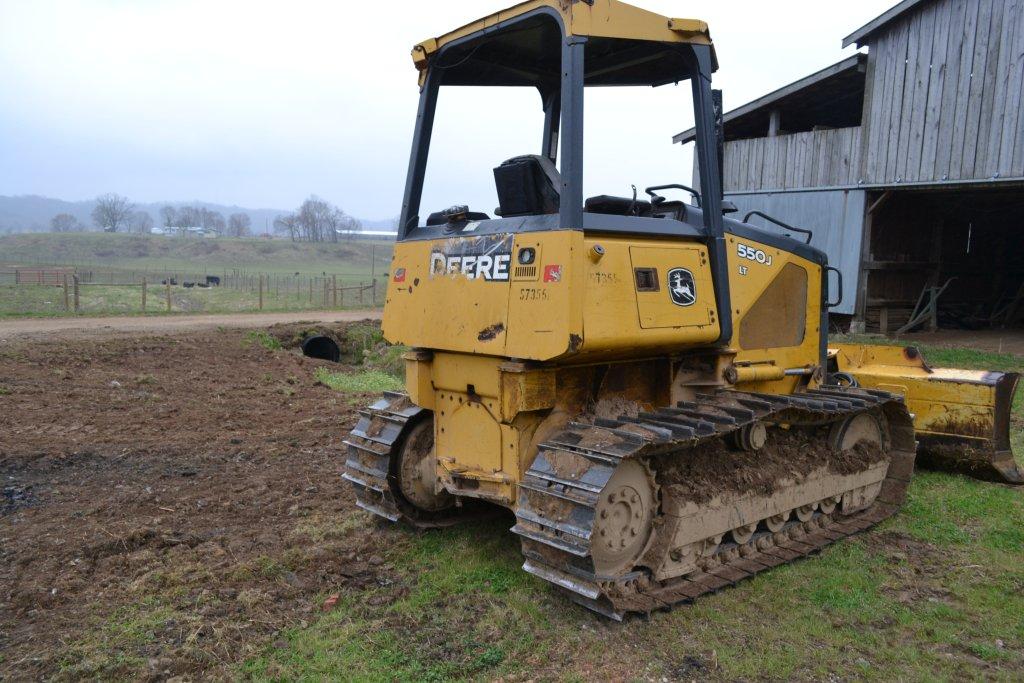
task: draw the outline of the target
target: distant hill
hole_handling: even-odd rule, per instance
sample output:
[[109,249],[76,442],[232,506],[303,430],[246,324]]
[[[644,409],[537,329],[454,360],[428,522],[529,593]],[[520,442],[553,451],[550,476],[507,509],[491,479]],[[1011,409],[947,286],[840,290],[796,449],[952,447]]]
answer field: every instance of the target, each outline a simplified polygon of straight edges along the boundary
[[[84,225],[92,226],[91,213],[96,204],[94,200],[70,201],[33,195],[15,196],[0,196],[0,232],[40,232],[49,230],[51,217],[59,213],[68,213],[74,216]],[[253,208],[225,205],[195,200],[191,201],[166,201],[136,204],[136,209],[148,212],[153,218],[156,225],[160,224],[159,209],[168,205],[178,207],[187,205],[205,208],[222,213],[226,217],[233,213],[245,213],[249,215],[254,233],[258,234],[271,231],[275,217],[291,212],[285,209]],[[365,229],[392,229],[396,221],[392,219],[380,220],[371,220],[359,219]]]

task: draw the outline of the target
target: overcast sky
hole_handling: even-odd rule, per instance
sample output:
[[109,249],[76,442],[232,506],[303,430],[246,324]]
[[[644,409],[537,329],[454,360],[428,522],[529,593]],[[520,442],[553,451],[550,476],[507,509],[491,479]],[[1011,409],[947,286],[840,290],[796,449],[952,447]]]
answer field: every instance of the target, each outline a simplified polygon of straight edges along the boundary
[[[324,0],[261,1],[207,0],[0,0],[0,195],[37,194],[75,200],[115,191],[140,202],[197,199],[251,207],[292,208],[310,194],[321,195],[357,217],[377,219],[398,215],[418,92],[409,50],[417,42],[512,4],[512,0],[410,0],[387,4]],[[637,5],[668,15],[708,20],[722,66],[716,76],[728,110],[843,58],[840,39],[895,3],[891,0],[838,3],[804,0],[773,3],[762,0],[636,0]],[[689,153],[671,142],[671,135],[692,125],[688,86],[596,93],[587,97],[586,192],[627,195],[630,182],[642,186],[689,180]],[[537,152],[541,118],[536,93],[442,93],[435,150],[431,158],[424,210],[468,202],[481,211],[493,210],[491,168],[510,156]]]

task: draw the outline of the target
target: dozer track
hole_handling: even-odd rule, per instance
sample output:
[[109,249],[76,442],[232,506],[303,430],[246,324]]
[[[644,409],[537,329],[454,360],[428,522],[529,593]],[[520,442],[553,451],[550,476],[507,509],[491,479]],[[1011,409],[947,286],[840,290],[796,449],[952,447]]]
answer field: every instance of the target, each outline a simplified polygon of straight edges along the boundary
[[411,522],[399,508],[388,481],[393,452],[400,444],[400,439],[409,421],[423,410],[411,403],[406,395],[396,392],[384,392],[383,397],[368,408],[359,411],[360,418],[347,439],[343,442],[348,448],[348,456],[342,477],[354,485],[357,507],[394,522],[404,518]]
[[394,468],[395,456],[410,425],[423,410],[411,402],[406,394],[397,392],[384,392],[383,397],[368,408],[359,411],[360,418],[344,443],[349,449],[342,477],[353,485],[356,493],[356,504],[360,508],[392,522],[403,521],[415,527],[424,529],[449,526],[461,520],[461,516],[455,511],[433,513],[417,509],[402,498],[395,483],[396,474]]
[[[765,395],[724,391],[699,397],[697,402],[613,419],[595,419],[592,424],[573,423],[541,445],[538,455],[521,483],[515,532],[521,536],[525,570],[566,591],[574,601],[619,621],[628,613],[651,613],[726,587],[762,571],[818,551],[836,541],[866,529],[893,514],[903,502],[914,465],[915,445],[912,421],[900,398],[881,391],[829,387],[794,395]],[[777,513],[759,520],[756,512],[740,512],[740,504],[730,500],[720,506],[716,518],[744,524],[742,534],[709,527],[704,541],[687,547],[700,549],[689,571],[672,570],[670,559],[681,560],[680,551],[653,540],[673,522],[665,516],[666,500],[654,501],[653,535],[633,569],[602,575],[599,553],[606,538],[596,533],[599,506],[604,517],[621,515],[627,520],[615,542],[625,546],[639,526],[643,502],[628,485],[609,486],[614,474],[632,461],[631,468],[656,480],[658,463],[672,462],[724,438],[741,448],[745,432],[759,424],[826,428],[845,423],[861,413],[880,416],[886,432],[887,454],[874,467],[878,480],[869,487],[829,492],[820,504],[805,504],[791,515],[762,508],[763,514]],[[697,524],[712,524],[717,512],[700,505],[689,505]],[[823,476],[823,482],[838,485],[844,478]],[[791,487],[811,489],[814,482],[798,481]],[[617,530],[601,526],[601,533]]]

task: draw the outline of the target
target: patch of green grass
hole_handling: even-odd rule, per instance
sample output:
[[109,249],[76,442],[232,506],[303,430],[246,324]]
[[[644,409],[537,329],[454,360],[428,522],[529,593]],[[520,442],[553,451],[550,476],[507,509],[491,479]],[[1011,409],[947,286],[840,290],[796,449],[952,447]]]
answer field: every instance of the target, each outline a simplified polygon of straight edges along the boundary
[[247,238],[192,239],[166,236],[98,233],[27,233],[0,236],[0,249],[6,264],[46,264],[73,265],[86,269],[116,268],[194,274],[225,275],[237,270],[287,275],[297,272],[370,278],[371,271],[380,277],[386,270],[393,246],[392,242],[346,241],[334,243],[313,243]]
[[241,666],[245,676],[260,680],[340,678],[375,681],[435,681],[498,677],[523,670],[523,662],[546,650],[548,644],[537,640],[535,629],[547,630],[549,639],[556,636],[534,605],[547,599],[548,589],[521,571],[518,545],[507,536],[507,519],[486,521],[435,533],[410,535],[397,528],[384,531],[392,545],[388,558],[396,569],[389,577],[396,585],[368,588],[360,594],[343,596],[334,610],[309,627],[287,632],[287,649],[270,648]]
[[264,330],[255,330],[247,333],[246,338],[247,342],[251,344],[257,344],[269,350],[274,351],[279,350],[283,348],[281,342]]
[[[390,264],[392,244],[356,241],[328,244],[295,243],[283,240],[239,239],[196,240],[157,236],[85,233],[79,234],[29,234],[0,236],[0,249],[5,265],[43,265],[73,267],[83,276],[79,291],[80,315],[127,315],[184,313],[225,313],[260,310],[259,274],[265,275],[261,310],[268,312],[381,305],[385,289],[382,279]],[[67,311],[62,287],[13,284],[13,277],[0,281],[0,317],[54,317],[75,315],[71,291]],[[339,288],[369,283],[377,277],[376,302],[368,292],[339,291],[337,303],[332,296],[325,298],[324,281],[336,282]],[[221,287],[183,287],[185,282],[202,282],[208,274],[222,278]],[[141,286],[97,285],[88,283],[141,283],[144,277],[149,283],[144,312]],[[180,284],[170,287],[171,311],[167,311],[167,290],[161,283],[172,276]]]
[[978,544],[987,549],[1017,552],[1024,550],[1024,503],[1019,490],[945,473],[917,471],[912,491],[925,486],[933,495],[926,497],[912,494],[905,510],[907,531],[920,540],[942,546]]
[[318,381],[334,390],[344,393],[356,394],[369,393],[379,393],[385,391],[398,391],[404,388],[404,382],[393,375],[379,370],[372,369],[350,373],[332,372],[322,366],[316,369],[315,374]]
[[1024,553],[1013,530],[1024,528],[1021,491],[939,473],[921,473],[911,486],[909,505],[875,531],[837,543],[819,555],[763,573],[734,587],[665,613],[615,624],[590,614],[523,570],[518,539],[508,532],[508,517],[425,533],[382,525],[386,582],[344,592],[337,609],[306,627],[288,631],[286,647],[268,648],[242,665],[241,674],[261,680],[317,679],[335,677],[364,680],[533,679],[543,680],[646,679],[815,679],[918,680],[984,677],[1017,679],[1024,671]]
[[150,597],[116,610],[86,638],[66,644],[60,656],[60,671],[63,678],[122,678],[127,671],[144,669],[146,663],[143,651],[151,644],[157,641],[160,633],[169,627],[187,628],[193,618],[178,612],[162,604],[158,599]]

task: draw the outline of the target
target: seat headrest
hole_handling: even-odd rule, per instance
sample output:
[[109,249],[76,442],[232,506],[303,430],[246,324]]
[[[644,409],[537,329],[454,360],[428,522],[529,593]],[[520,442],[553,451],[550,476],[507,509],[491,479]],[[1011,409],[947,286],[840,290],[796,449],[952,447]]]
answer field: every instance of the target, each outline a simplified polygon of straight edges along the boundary
[[509,159],[493,170],[494,174],[502,217],[558,213],[560,203],[561,177],[554,163],[550,158],[540,155],[524,155]]

